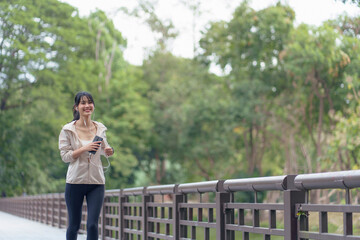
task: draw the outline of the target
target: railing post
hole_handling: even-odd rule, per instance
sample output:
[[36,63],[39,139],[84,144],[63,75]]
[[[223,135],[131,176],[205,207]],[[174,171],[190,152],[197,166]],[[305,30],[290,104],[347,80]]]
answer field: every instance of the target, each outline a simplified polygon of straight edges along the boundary
[[38,205],[37,196],[34,196],[33,199],[33,220],[36,221],[37,221]]
[[58,195],[58,227],[61,228],[61,199],[62,195],[60,192]]
[[23,210],[22,209],[23,214],[23,218],[26,218],[26,213],[27,207],[26,209],[27,197],[25,196],[24,195],[22,204]]
[[122,195],[122,191],[121,190],[120,197],[120,224],[119,222],[120,228],[120,239],[123,240],[125,239],[125,231],[124,233],[125,225],[125,221],[124,217],[125,213],[124,203],[127,202],[128,202],[128,197]]
[[288,175],[287,178],[287,190],[284,191],[284,240],[291,240],[298,239],[298,235],[297,237],[298,231],[298,226],[297,222],[298,220],[295,214],[296,211],[295,206],[296,204],[305,202],[305,191],[297,190],[294,185],[294,180],[296,176],[297,175]]
[[24,218],[26,218],[27,220],[28,216],[27,218],[28,214],[28,196],[25,196],[24,199]]
[[119,233],[118,237],[120,240],[123,239],[123,214],[122,205],[123,201],[122,196],[122,192],[120,189],[118,199],[119,211],[118,209],[119,220],[119,224],[118,235]]
[[37,221],[41,223],[43,222],[43,197],[41,194],[38,198],[38,217]]
[[46,195],[42,195],[41,198],[41,218],[40,222],[42,223],[46,223],[46,207],[47,209],[46,202]]
[[55,216],[54,212],[55,210],[55,199],[54,194],[51,194],[52,208],[51,226],[54,226],[55,222],[54,218]]
[[104,240],[105,238],[105,227],[106,223],[105,222],[106,206],[105,207],[106,199],[106,193],[104,196],[102,208],[101,213],[101,239]]
[[46,194],[45,197],[46,201],[45,199],[45,224],[48,224],[49,218],[49,194]]
[[26,219],[30,219],[30,201],[29,196],[26,196],[26,201],[25,205],[26,203],[25,210],[25,217]]
[[24,217],[23,208],[24,210],[23,205],[23,200],[24,202],[23,196],[22,196],[18,204],[19,214],[20,217]]
[[173,209],[172,207],[173,215],[173,234],[174,240],[179,240],[180,238],[180,220],[179,203],[185,202],[184,201],[184,195],[178,192],[178,185],[175,186],[175,191],[173,195]]
[[231,193],[225,192],[223,186],[224,181],[219,181],[218,186],[218,190],[216,193],[216,239],[225,239],[226,231],[225,229],[226,217],[225,211],[224,204],[230,202],[230,197]]
[[32,215],[33,209],[33,205],[32,196],[29,196],[28,202],[29,200],[28,207],[28,219],[32,220],[33,213]]
[[32,205],[31,196],[28,196],[27,199],[27,219],[30,219],[31,221],[32,211]]
[[31,220],[36,221],[36,211],[37,213],[36,208],[36,197],[34,196],[32,196],[31,203],[32,207],[31,216]]
[[146,193],[146,187],[145,187],[142,194],[142,229],[142,239],[148,239],[148,228],[147,230],[148,224],[148,212],[147,210],[148,202],[150,202],[151,198],[151,196]]
[[35,221],[40,222],[41,210],[41,203],[39,195],[38,194],[35,198],[36,204],[36,210],[35,217],[36,215],[35,220]]

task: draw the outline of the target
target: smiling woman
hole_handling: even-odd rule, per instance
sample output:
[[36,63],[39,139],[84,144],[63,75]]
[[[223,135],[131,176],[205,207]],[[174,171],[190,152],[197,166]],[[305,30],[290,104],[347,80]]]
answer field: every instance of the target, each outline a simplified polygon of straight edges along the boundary
[[[92,95],[87,92],[78,92],[75,97],[75,102],[73,108],[73,113],[74,117],[73,121],[65,125],[62,130],[59,137],[59,147],[62,160],[70,163],[68,168],[66,180],[65,197],[69,218],[69,224],[66,235],[68,240],[72,240],[77,238],[77,233],[80,227],[82,206],[85,195],[86,197],[88,213],[87,226],[87,231],[88,239],[98,239],[98,222],[99,216],[103,202],[105,187],[105,178],[100,158],[101,154],[108,156],[113,155],[113,150],[108,144],[105,132],[107,129],[102,123],[90,120],[95,108],[95,104]],[[92,141],[95,137],[101,141]]]
[[[79,92],[75,97],[75,102],[73,108],[73,117],[74,115],[73,121],[79,120],[80,118],[80,111],[88,113],[92,113],[93,112],[95,108],[95,104],[93,98],[91,94],[86,92]],[[80,108],[81,110],[78,109]]]

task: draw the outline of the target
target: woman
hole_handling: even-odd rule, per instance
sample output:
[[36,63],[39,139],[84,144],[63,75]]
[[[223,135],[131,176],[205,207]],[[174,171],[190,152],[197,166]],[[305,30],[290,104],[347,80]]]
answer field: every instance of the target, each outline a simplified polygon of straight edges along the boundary
[[[77,239],[77,234],[80,227],[82,211],[82,206],[85,195],[86,197],[88,213],[87,218],[87,240],[98,240],[98,221],[104,198],[105,185],[105,179],[102,165],[100,157],[101,154],[108,156],[113,155],[113,150],[109,145],[107,141],[105,131],[108,129],[101,123],[91,120],[91,116],[95,108],[95,104],[90,93],[86,92],[78,92],[75,97],[75,102],[73,108],[73,121],[65,125],[62,129],[59,138],[59,144],[60,154],[63,161],[69,163],[66,179],[65,198],[68,211],[69,222],[66,236],[67,240]],[[104,140],[92,142],[95,136],[101,137]],[[95,151],[95,154],[90,154],[89,151]]]

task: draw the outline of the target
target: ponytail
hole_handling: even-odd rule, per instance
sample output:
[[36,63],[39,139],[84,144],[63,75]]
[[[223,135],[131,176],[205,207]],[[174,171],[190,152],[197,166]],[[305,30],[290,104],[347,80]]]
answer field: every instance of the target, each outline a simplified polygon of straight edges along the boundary
[[80,119],[80,116],[79,111],[76,110],[76,106],[74,104],[73,111],[73,120],[71,121],[75,121]]

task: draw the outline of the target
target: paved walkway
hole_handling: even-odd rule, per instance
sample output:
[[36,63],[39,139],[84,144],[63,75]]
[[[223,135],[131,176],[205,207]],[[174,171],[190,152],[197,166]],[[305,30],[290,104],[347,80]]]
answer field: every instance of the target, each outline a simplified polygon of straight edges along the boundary
[[[66,229],[61,229],[44,224],[15,216],[0,211],[0,240],[66,240]],[[87,238],[83,235],[79,235],[77,240],[84,240]]]

